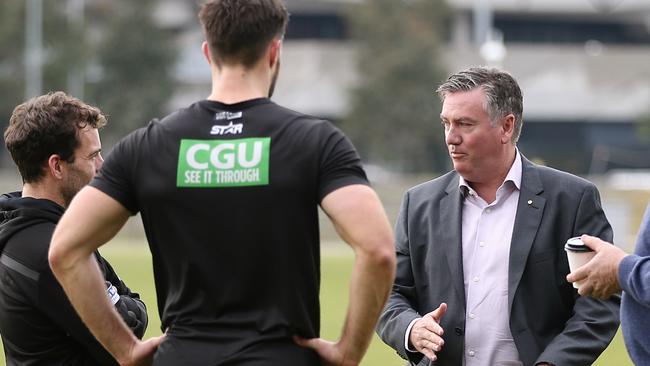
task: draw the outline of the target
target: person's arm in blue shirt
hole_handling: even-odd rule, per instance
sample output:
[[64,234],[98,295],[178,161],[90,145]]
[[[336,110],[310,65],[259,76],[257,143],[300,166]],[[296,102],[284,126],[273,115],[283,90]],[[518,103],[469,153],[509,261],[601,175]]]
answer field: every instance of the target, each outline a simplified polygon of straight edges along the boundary
[[567,280],[574,282],[584,280],[578,292],[582,295],[588,295],[599,298],[605,299],[613,294],[622,290],[640,304],[650,307],[650,204],[644,216],[637,240],[635,254],[628,254],[618,247],[594,237],[585,235],[581,238],[585,244],[597,252],[592,260],[567,276]]
[[648,205],[637,239],[635,254],[629,255],[623,258],[619,266],[618,275],[620,286],[623,290],[637,302],[645,306],[650,307],[650,205]]

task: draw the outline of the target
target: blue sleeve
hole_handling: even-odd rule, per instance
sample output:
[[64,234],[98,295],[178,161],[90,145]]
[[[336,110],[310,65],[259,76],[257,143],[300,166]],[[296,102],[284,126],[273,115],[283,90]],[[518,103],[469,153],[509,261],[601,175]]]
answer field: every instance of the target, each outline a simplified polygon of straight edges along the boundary
[[649,204],[640,228],[636,244],[635,254],[625,257],[622,261],[619,268],[619,281],[624,292],[637,302],[647,307],[650,307],[650,204]]

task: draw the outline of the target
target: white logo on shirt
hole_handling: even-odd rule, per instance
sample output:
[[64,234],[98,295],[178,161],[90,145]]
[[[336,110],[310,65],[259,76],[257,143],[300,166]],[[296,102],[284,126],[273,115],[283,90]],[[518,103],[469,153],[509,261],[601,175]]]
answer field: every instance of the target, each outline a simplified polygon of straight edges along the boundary
[[229,120],[241,118],[243,114],[241,111],[235,112],[220,111],[215,114],[215,120]]
[[242,133],[243,129],[243,123],[235,124],[234,125],[232,121],[227,125],[213,125],[210,134],[213,135],[239,134]]

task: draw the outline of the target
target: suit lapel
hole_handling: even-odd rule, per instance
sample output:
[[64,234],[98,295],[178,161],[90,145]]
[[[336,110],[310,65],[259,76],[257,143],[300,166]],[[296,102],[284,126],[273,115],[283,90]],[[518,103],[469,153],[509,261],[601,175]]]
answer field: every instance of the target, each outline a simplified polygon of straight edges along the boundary
[[462,232],[461,228],[462,220],[461,216],[463,199],[458,184],[459,180],[457,174],[454,180],[452,179],[446,190],[446,196],[441,199],[440,206],[441,225],[438,225],[438,233],[437,238],[447,245],[447,249],[445,253],[450,274],[450,278],[463,306],[465,305],[465,299],[462,254]]
[[510,250],[508,280],[508,291],[509,309],[511,311],[514,295],[521,279],[525,266],[542,218],[546,200],[541,194],[543,192],[543,188],[536,166],[522,156],[522,182],[513,231]]

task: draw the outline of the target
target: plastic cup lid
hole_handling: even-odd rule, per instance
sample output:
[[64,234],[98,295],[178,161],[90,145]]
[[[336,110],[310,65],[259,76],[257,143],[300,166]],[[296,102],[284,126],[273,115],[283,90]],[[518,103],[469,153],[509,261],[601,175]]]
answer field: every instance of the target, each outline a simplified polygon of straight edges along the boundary
[[583,243],[580,237],[574,237],[569,239],[568,239],[565,245],[565,250],[576,252],[590,252],[594,251]]

